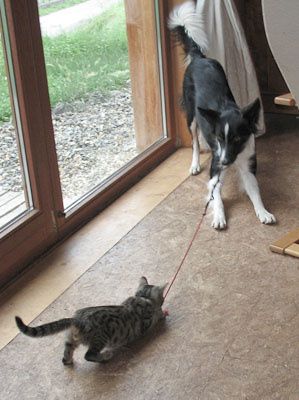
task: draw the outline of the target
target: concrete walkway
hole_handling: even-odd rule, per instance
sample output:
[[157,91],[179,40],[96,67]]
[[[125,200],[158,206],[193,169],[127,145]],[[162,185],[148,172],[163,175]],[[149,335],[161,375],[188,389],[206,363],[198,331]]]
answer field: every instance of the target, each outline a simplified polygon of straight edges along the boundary
[[40,21],[42,33],[43,36],[47,36],[54,37],[60,35],[60,34],[69,32],[93,18],[99,15],[105,11],[109,8],[114,4],[119,2],[121,0],[90,0],[79,4],[75,5],[71,7],[55,12],[45,16],[40,17]]

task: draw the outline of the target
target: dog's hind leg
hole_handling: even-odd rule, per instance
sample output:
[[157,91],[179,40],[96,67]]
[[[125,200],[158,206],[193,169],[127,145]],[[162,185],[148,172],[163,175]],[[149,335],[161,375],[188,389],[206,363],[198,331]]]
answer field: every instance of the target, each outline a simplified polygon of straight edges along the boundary
[[204,152],[210,152],[211,150],[211,149],[204,136],[199,126],[198,129],[199,145],[201,151]]
[[195,175],[199,174],[200,170],[200,148],[198,134],[198,126],[196,120],[196,118],[194,118],[189,128],[192,136],[192,146],[193,150],[192,155],[192,161],[190,169],[190,173],[191,175]]
[[[240,176],[242,182],[245,190],[251,201],[254,207],[255,212],[260,221],[265,224],[272,224],[276,222],[275,217],[265,209],[263,202],[261,198],[260,192],[257,180],[255,176],[256,170],[256,156],[254,150],[254,143],[250,145],[237,157],[236,163]],[[251,141],[255,141],[252,137]]]
[[188,128],[192,137],[192,160],[191,165],[189,170],[191,175],[195,175],[199,174],[200,170],[200,149],[198,133],[198,125],[196,119],[195,113],[194,92],[194,87],[191,79],[188,74],[184,76],[183,91],[182,106],[186,113],[186,117],[187,123]]

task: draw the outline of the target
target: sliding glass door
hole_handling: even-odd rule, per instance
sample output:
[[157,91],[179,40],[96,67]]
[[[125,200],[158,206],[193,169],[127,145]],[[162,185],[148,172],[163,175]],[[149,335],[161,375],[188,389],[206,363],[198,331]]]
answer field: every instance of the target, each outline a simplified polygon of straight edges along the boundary
[[39,6],[39,17],[42,35],[50,97],[51,111],[63,198],[63,209],[67,212],[116,175],[141,153],[155,143],[168,135],[163,124],[163,105],[161,101],[161,92],[163,88],[159,72],[161,62],[157,26],[159,15],[157,3],[149,1],[100,0],[102,1],[78,1],[69,7],[68,2],[62,2],[53,11],[50,1],[40,1]]
[[166,101],[167,75],[166,39],[164,19],[165,2],[155,0],[66,0],[58,2],[51,0],[0,0],[1,12],[0,96],[1,100],[0,121],[0,249],[3,262],[0,268],[0,284],[5,282],[36,256],[97,213],[175,149],[174,139],[171,135],[169,114],[170,104]]

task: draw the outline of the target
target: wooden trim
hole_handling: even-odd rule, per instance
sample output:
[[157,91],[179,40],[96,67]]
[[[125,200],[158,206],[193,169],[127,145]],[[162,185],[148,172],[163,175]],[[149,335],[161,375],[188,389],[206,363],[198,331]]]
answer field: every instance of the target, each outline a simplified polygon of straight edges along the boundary
[[[172,39],[170,33],[167,34],[169,51],[168,55],[171,66],[171,75],[170,90],[173,103],[172,108],[177,145],[181,147],[190,147],[192,144],[192,140],[187,125],[185,115],[180,106],[180,100],[182,93],[183,80],[185,69],[185,63],[184,65],[185,56],[182,47],[177,45]],[[184,2],[186,0],[170,0],[165,2],[164,9],[164,23],[167,30],[167,22],[169,14],[174,7]]]
[[55,242],[53,237],[49,237],[47,231],[43,229],[43,222],[39,219],[37,219],[29,225],[26,231],[30,239],[23,234],[13,236],[13,244],[10,240],[6,242],[7,248],[3,250],[1,257],[0,282],[0,287],[2,287],[24,270],[26,266],[36,258],[36,255],[40,255],[51,245]]
[[45,142],[46,134],[43,125],[42,114],[40,98],[38,89],[39,83],[36,73],[36,67],[33,50],[29,10],[33,9],[33,3],[29,0],[19,0],[17,3],[10,0],[5,0],[10,38],[11,50],[13,59],[14,69],[22,127],[23,135],[25,144],[27,161],[30,177],[34,208],[44,211],[52,210],[51,194],[51,189],[49,185],[49,169],[47,163],[44,162],[47,154]]
[[[10,224],[8,225],[6,229],[1,231],[0,234],[0,245],[1,243],[1,239],[4,243],[6,239],[7,239],[14,236],[17,232],[21,230],[34,219],[39,216],[40,216],[40,211],[38,210],[31,210],[27,212],[26,211],[18,218]],[[1,251],[4,248],[6,247],[1,247]]]
[[283,254],[285,253],[287,248],[291,245],[298,242],[299,240],[299,228],[290,232],[286,235],[274,243],[270,245],[270,247],[271,251]]
[[[36,78],[38,82],[38,90],[40,102],[41,115],[43,127],[45,134],[44,136],[46,148],[46,158],[49,169],[51,184],[51,202],[53,206],[53,211],[62,210],[64,209],[63,200],[59,171],[55,140],[54,130],[52,120],[52,116],[47,76],[42,37],[39,19],[39,9],[37,1],[26,0],[30,3],[28,10],[31,36],[33,38],[32,45],[34,57]],[[56,221],[58,226],[60,224]]]
[[163,117],[161,111],[161,101],[158,50],[158,41],[156,33],[156,15],[155,2],[146,0],[125,0],[126,25],[127,29],[128,47],[128,51],[130,66],[131,84],[134,121],[136,144],[138,150],[143,151],[156,141],[160,139],[163,132]]
[[0,240],[1,265],[0,274],[0,285],[4,284],[22,269],[27,262],[42,249],[55,241],[55,231],[52,218],[52,212],[53,206],[51,194],[51,182],[47,157],[45,133],[41,116],[40,100],[38,89],[38,82],[35,71],[35,65],[28,11],[33,5],[31,0],[19,0],[15,2],[11,0],[5,0],[5,5],[10,41],[10,48],[12,56],[14,72],[23,137],[25,147],[27,164],[30,180],[34,209],[26,214],[1,233]]
[[174,90],[173,82],[175,81],[175,72],[173,67],[172,58],[172,50],[173,48],[171,40],[170,33],[167,27],[167,23],[170,11],[168,2],[163,1],[159,1],[160,24],[161,38],[162,52],[163,66],[162,64],[164,78],[165,106],[166,118],[166,122],[168,137],[172,142],[175,147],[179,147],[178,132],[178,128],[176,124],[176,111],[178,103],[178,94]]
[[275,97],[274,99],[274,103],[277,105],[288,106],[292,107],[296,106],[296,102],[291,93],[285,93],[287,94],[280,95]]
[[280,105],[275,104],[274,100],[277,95],[277,93],[262,93],[262,98],[264,109],[266,110],[265,113],[272,113],[279,114],[284,113],[282,114],[298,115],[298,108],[294,106],[295,107],[287,107]]
[[295,257],[299,258],[299,245],[298,243],[294,243],[291,245],[287,248],[286,247],[285,254],[290,255],[294,257]]

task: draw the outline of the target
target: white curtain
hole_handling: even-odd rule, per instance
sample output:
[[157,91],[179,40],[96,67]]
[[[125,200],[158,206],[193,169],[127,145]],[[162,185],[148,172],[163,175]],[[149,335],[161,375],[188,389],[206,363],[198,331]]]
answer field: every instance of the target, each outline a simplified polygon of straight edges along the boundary
[[[244,107],[259,97],[261,98],[254,66],[249,51],[243,29],[233,0],[197,0],[196,11],[204,23],[209,45],[208,51],[204,52],[208,57],[213,58],[220,62],[226,73],[230,87],[237,103],[240,107]],[[257,135],[262,135],[265,131],[264,116],[262,108],[260,116]]]

